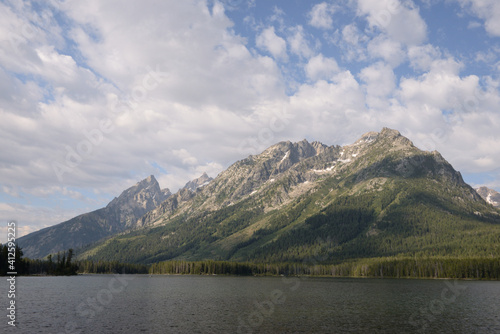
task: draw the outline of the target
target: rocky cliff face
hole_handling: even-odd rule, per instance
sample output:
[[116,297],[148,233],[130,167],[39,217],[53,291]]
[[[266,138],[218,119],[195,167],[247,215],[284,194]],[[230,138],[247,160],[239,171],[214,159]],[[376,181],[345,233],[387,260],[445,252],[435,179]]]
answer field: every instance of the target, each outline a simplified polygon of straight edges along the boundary
[[206,185],[211,181],[214,179],[210,177],[205,173],[203,173],[199,178],[192,180],[186,183],[186,184],[183,188],[183,189],[187,189],[192,191],[196,191],[197,189],[202,187]]
[[282,142],[270,147],[258,155],[253,155],[235,163],[208,183],[205,176],[187,185],[140,219],[135,230],[118,236],[82,252],[82,258],[101,259],[150,263],[174,258],[191,259],[223,259],[247,261],[301,261],[321,250],[335,255],[336,259],[344,259],[402,254],[409,256],[423,251],[429,257],[437,249],[443,254],[460,254],[464,248],[455,241],[478,244],[477,252],[496,252],[494,243],[484,240],[478,241],[471,230],[484,229],[486,238],[494,239],[500,236],[499,212],[483,201],[474,189],[465,183],[460,174],[437,152],[422,151],[396,130],[384,128],[381,132],[368,132],[350,146],[329,146],[304,140],[298,143]]
[[168,189],[161,190],[157,181],[152,175],[122,192],[120,196],[114,199],[104,208],[89,213],[83,214],[60,224],[35,232],[18,239],[18,243],[22,248],[25,256],[31,258],[42,258],[49,254],[73,248],[77,248],[121,232],[135,225],[136,221],[145,214],[158,206],[172,194]]
[[[449,244],[434,245],[435,240],[446,240],[446,229],[451,228],[460,240],[469,240],[474,234],[467,230],[486,222],[485,230],[496,224],[500,216],[499,212],[483,201],[476,191],[464,182],[460,174],[437,152],[422,151],[396,130],[384,128],[381,132],[368,132],[351,145],[339,146],[328,146],[318,142],[281,142],[270,147],[260,154],[250,156],[233,164],[214,179],[205,174],[187,184],[175,194],[161,190],[152,176],[125,191],[105,208],[80,216],[52,228],[33,233],[24,238],[22,246],[28,256],[36,257],[101,240],[98,244],[87,247],[80,252],[81,258],[89,257],[100,259],[149,263],[178,257],[185,259],[220,259],[280,261],[298,261],[315,252],[316,239],[327,240],[331,251],[344,258],[359,257],[361,252],[370,256],[393,254],[393,245],[398,245],[400,254],[413,254],[423,247],[461,251],[452,238]],[[485,197],[495,202],[495,194],[489,193]],[[481,234],[491,236],[500,231],[495,231]]]
[[119,225],[123,227],[122,230],[132,227],[136,223],[137,219],[141,217],[148,212],[154,209],[170,196],[172,195],[169,189],[161,190],[157,181],[152,174],[151,176],[139,182],[135,185],[122,192],[122,193],[119,197],[114,199],[106,206],[105,210],[107,215],[114,215],[114,222],[119,222]]
[[490,189],[486,187],[481,187],[476,189],[477,193],[488,203],[495,207],[500,208],[500,193],[492,189]]
[[[462,189],[462,195],[475,200],[479,199],[477,193],[464,182],[460,174],[437,152],[425,152],[415,147],[411,141],[395,130],[385,128],[380,132],[370,132],[363,135],[354,144],[343,146],[328,146],[318,142],[309,143],[306,139],[298,143],[282,142],[270,147],[260,154],[250,156],[232,165],[208,183],[198,188],[195,183],[188,183],[184,189],[197,189],[196,193],[178,193],[160,206],[140,219],[137,226],[157,225],[180,214],[192,214],[217,210],[251,197],[262,201],[266,211],[286,204],[316,186],[315,182],[331,176],[342,179],[341,184],[360,184],[367,180],[375,178],[413,178],[424,177],[438,179],[446,183],[458,186]],[[206,175],[197,180],[206,180]]]

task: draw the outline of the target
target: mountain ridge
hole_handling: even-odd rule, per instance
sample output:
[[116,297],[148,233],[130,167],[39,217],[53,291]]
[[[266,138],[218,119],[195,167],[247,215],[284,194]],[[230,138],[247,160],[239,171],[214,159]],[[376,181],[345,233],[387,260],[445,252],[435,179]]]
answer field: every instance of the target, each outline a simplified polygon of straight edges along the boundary
[[500,208],[500,193],[494,190],[484,186],[476,189],[477,193],[488,203],[495,207]]
[[126,230],[135,225],[136,221],[146,213],[153,209],[166,199],[172,195],[169,188],[161,190],[156,178],[152,175],[125,190],[111,201],[103,208],[87,213],[82,214],[59,224],[39,230],[22,237],[17,240],[25,255],[31,258],[42,258],[49,254],[64,251],[70,248],[78,248]]
[[[500,235],[498,228],[500,213],[484,201],[475,190],[464,182],[462,176],[439,153],[420,150],[408,139],[395,130],[385,128],[380,132],[367,132],[351,145],[331,146],[305,140],[295,143],[287,141],[275,144],[257,155],[252,155],[233,164],[208,183],[194,191],[182,189],[140,219],[135,229],[81,251],[81,258],[108,259],[146,263],[172,259],[212,259],[274,261],[301,261],[315,246],[318,238],[326,242],[330,237],[330,251],[338,259],[347,259],[362,255],[385,256],[394,252],[389,252],[386,243],[399,242],[398,251],[402,254],[426,254],[436,247],[444,254],[455,254],[463,251],[437,222],[441,221],[455,234],[463,240],[478,241],[462,231],[474,226],[476,232],[491,230],[481,243]],[[447,242],[441,245],[432,240],[435,234]],[[488,241],[488,252],[497,251],[493,243]],[[140,254],[133,253],[131,249],[143,249]]]

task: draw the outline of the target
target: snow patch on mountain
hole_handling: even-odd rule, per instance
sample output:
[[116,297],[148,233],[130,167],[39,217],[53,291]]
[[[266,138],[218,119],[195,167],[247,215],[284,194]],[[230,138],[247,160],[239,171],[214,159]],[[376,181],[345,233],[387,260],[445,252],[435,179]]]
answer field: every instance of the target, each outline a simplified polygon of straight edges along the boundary
[[286,160],[286,157],[287,159],[290,153],[290,151],[287,151],[284,157],[281,159],[280,164],[284,161]]

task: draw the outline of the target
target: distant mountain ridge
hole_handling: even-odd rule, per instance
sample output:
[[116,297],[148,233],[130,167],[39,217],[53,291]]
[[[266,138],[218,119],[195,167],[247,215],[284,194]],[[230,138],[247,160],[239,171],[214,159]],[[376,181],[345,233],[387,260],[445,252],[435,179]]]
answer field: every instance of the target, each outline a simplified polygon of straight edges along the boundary
[[129,229],[135,225],[138,219],[151,210],[155,208],[162,202],[172,195],[169,189],[161,190],[156,178],[152,175],[122,192],[120,196],[115,198],[104,208],[80,215],[60,224],[37,231],[22,237],[17,240],[26,257],[33,258],[42,258],[49,254],[73,248],[75,249]]
[[472,255],[488,256],[500,252],[500,212],[485,202],[477,192],[463,181],[462,176],[437,151],[427,152],[419,149],[408,139],[395,130],[385,128],[380,132],[368,132],[350,146],[328,146],[318,142],[281,142],[268,148],[260,154],[250,156],[233,164],[211,181],[183,188],[139,219],[136,228],[81,250],[80,258],[115,260],[126,262],[150,263],[172,259],[200,260],[205,259],[274,262],[298,262],[319,252],[327,253],[330,262],[373,256],[455,255],[468,252]]
[[186,185],[182,188],[187,189],[192,191],[196,191],[197,189],[206,185],[211,181],[214,179],[210,177],[204,172],[199,178],[192,180],[186,183]]
[[500,208],[500,193],[492,189],[482,186],[484,187],[477,188],[476,190],[481,197],[488,203],[494,206],[495,207]]

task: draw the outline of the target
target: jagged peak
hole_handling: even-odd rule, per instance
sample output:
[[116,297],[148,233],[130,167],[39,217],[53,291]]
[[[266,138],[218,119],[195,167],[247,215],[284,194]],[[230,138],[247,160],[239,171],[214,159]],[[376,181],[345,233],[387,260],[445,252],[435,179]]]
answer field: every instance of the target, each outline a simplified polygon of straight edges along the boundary
[[110,208],[111,207],[119,206],[121,202],[125,201],[129,198],[133,197],[140,193],[144,191],[148,191],[152,190],[152,193],[157,193],[162,194],[159,184],[154,176],[152,174],[146,178],[138,182],[134,185],[128,188],[122,192],[119,196],[114,198],[106,207]]
[[371,131],[366,133],[361,136],[360,141],[361,139],[368,140],[374,140],[378,137],[379,133],[374,131]]
[[495,190],[489,188],[485,186],[481,186],[481,187],[475,189],[478,194],[488,203],[496,207],[500,207],[500,193]]
[[275,144],[273,145],[264,150],[261,154],[266,154],[274,152],[278,150],[279,151],[288,150],[294,144],[290,141],[282,141]]
[[181,189],[189,189],[187,190],[195,191],[196,189],[206,185],[214,179],[210,177],[209,177],[207,173],[205,171],[201,176],[186,183],[186,185]]
[[139,186],[153,184],[158,184],[158,182],[154,176],[155,175],[151,175],[137,183],[136,186]]
[[393,137],[397,137],[401,136],[401,133],[397,130],[386,127],[385,127],[381,130],[380,135],[383,136]]
[[387,143],[394,147],[402,147],[400,146],[407,147],[414,147],[414,146],[413,142],[406,137],[402,135],[399,131],[385,127],[381,130],[381,131],[377,136],[377,141]]

